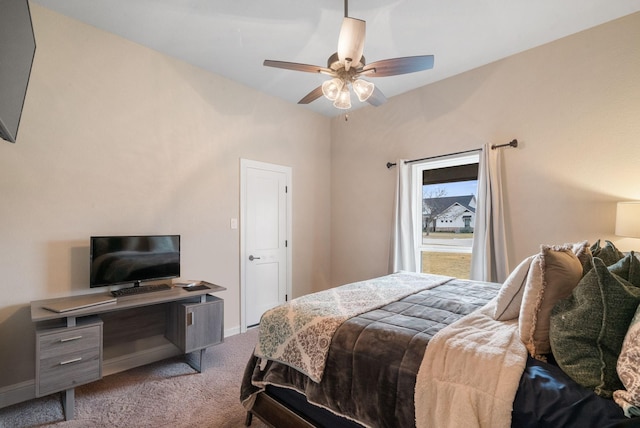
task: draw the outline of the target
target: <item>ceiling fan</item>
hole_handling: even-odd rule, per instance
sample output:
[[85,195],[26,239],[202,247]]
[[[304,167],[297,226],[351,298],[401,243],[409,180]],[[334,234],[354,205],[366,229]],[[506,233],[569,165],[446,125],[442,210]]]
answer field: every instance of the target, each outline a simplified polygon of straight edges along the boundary
[[336,108],[343,109],[351,109],[351,97],[349,89],[350,86],[361,102],[365,101],[372,105],[377,106],[383,104],[386,100],[384,94],[372,83],[361,77],[384,77],[417,72],[433,68],[434,56],[428,55],[405,57],[382,60],[366,64],[363,54],[366,26],[365,21],[348,16],[348,0],[344,0],[344,17],[339,36],[337,52],[328,57],[327,67],[282,61],[265,60],[263,65],[277,68],[314,73],[322,73],[332,78],[313,90],[300,100],[297,104],[308,104],[323,95],[331,101]]

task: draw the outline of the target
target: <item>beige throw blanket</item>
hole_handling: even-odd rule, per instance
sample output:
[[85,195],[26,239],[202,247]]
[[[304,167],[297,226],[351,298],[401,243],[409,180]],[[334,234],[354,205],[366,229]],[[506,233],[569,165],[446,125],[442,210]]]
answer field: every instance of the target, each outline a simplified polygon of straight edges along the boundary
[[434,336],[428,345],[417,376],[415,398],[416,428],[467,428],[482,427],[491,428],[510,427],[512,406],[522,373],[526,365],[527,351],[518,334],[518,319],[507,321],[495,321],[492,316],[495,310],[496,299],[492,299],[487,305],[446,327]]
[[258,357],[262,358],[264,363],[268,360],[274,360],[288,365],[305,374],[315,382],[320,382],[323,374],[330,343],[337,328],[349,318],[380,307],[417,292],[438,286],[453,279],[449,277],[408,272],[399,272],[387,276],[345,285],[298,298],[264,313],[261,319],[259,340],[254,353]]

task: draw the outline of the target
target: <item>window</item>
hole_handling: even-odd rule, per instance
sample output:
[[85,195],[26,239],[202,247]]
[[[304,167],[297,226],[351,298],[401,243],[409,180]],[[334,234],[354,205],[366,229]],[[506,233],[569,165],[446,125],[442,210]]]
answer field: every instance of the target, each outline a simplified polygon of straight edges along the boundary
[[423,184],[416,189],[415,196],[417,200],[416,224],[423,225],[417,238],[417,249],[420,253],[418,259],[421,272],[445,275],[469,279],[475,217],[479,156],[480,152],[430,160],[413,165],[414,182]]

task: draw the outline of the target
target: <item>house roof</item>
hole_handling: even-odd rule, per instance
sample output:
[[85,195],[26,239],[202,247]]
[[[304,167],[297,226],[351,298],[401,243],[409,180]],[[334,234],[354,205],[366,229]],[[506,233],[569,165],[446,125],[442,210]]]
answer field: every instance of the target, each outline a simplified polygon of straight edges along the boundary
[[427,213],[431,211],[434,215],[438,215],[448,210],[453,205],[457,204],[474,213],[476,208],[471,205],[475,200],[475,195],[465,195],[463,196],[440,197],[432,198],[423,198],[423,213]]

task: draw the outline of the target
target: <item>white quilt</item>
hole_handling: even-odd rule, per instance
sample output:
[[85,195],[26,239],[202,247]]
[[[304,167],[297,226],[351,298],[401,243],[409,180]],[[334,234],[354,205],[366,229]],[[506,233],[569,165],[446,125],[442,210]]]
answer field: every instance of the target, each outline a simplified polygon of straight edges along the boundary
[[496,298],[485,306],[446,327],[433,337],[429,343],[417,375],[415,399],[416,428],[472,428],[476,427],[497,428],[511,426],[511,412],[521,376],[526,365],[527,351],[518,334],[518,319],[507,321],[493,320]]

